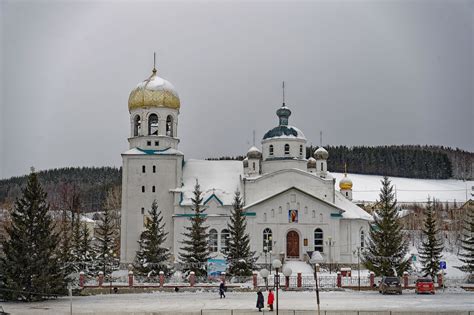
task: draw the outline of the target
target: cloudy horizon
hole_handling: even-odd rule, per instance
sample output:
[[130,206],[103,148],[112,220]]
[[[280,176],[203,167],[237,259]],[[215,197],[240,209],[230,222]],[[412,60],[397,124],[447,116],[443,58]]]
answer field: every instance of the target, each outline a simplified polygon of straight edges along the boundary
[[442,145],[474,152],[473,127],[474,110],[473,93],[473,33],[474,5],[468,1],[420,1],[310,1],[300,2],[272,1],[250,2],[181,1],[177,2],[47,1],[0,1],[0,123],[0,179],[28,173],[30,166],[41,169],[71,166],[121,166],[121,153],[128,149],[129,126],[128,95],[135,86],[150,75],[153,64],[153,51],[157,52],[158,74],[173,83],[179,93],[181,104],[178,129],[179,147],[186,159],[245,154],[251,143],[255,129],[257,146],[265,132],[277,124],[276,110],[281,104],[281,81],[286,84],[286,102],[293,112],[289,122],[303,131],[310,144],[319,145],[319,132],[323,130],[323,145],[384,145],[399,144]]

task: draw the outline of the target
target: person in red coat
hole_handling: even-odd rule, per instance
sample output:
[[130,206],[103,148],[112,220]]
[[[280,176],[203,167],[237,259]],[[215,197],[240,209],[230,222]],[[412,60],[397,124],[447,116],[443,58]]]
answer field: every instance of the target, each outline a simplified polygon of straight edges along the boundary
[[267,299],[268,307],[270,311],[273,311],[274,295],[272,290],[270,288]]

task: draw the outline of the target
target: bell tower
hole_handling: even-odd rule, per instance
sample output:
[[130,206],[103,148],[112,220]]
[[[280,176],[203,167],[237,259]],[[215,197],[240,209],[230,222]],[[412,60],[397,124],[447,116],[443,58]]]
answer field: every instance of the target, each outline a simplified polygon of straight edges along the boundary
[[171,191],[181,186],[182,178],[183,152],[178,151],[179,138],[177,136],[178,118],[180,107],[180,99],[173,85],[168,81],[158,76],[156,67],[154,65],[150,76],[138,85],[131,91],[128,102],[128,107],[130,115],[130,125],[129,150],[122,154],[123,165],[122,172],[121,244],[121,263],[126,266],[134,261],[138,248],[138,241],[142,232],[145,228],[148,212],[154,200],[158,201],[158,210],[162,213],[165,229],[168,234],[164,246],[173,249],[173,225],[172,216],[174,212],[175,196]]

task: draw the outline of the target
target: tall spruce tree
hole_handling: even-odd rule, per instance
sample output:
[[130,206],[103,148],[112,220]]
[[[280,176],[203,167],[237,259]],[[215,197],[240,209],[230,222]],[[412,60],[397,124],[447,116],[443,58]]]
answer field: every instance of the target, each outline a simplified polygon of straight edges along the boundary
[[97,243],[94,250],[95,252],[95,261],[97,265],[97,272],[103,272],[105,277],[107,278],[111,276],[112,271],[118,269],[119,263],[119,259],[115,247],[115,239],[117,236],[117,232],[115,224],[115,211],[106,206],[98,224],[97,235]]
[[55,226],[48,212],[49,206],[46,201],[47,196],[38,182],[37,175],[32,168],[26,187],[22,191],[22,196],[16,200],[14,210],[11,215],[12,219],[11,226],[6,228],[7,238],[3,243],[4,254],[0,259],[0,267],[3,271],[3,290],[0,290],[4,299],[13,300],[39,300],[52,295],[65,293],[66,283],[66,277],[59,258],[60,254],[57,248],[59,241],[58,234],[55,230]]
[[161,211],[158,211],[158,206],[156,200],[154,200],[149,211],[149,217],[146,223],[146,229],[141,234],[139,242],[139,249],[137,252],[136,261],[134,266],[138,273],[139,274],[151,276],[152,275],[158,275],[160,271],[164,271],[165,275],[170,275],[170,269],[168,265],[168,260],[170,256],[169,249],[163,246],[168,233],[165,230],[165,223],[162,223],[163,219]]
[[442,255],[443,247],[443,240],[439,236],[439,230],[437,226],[436,214],[434,208],[430,199],[429,198],[424,212],[425,216],[423,232],[423,238],[419,252],[420,260],[423,266],[422,272],[434,279],[437,273],[440,269],[440,262]]
[[194,190],[194,198],[192,198],[192,208],[195,214],[190,219],[191,226],[186,226],[185,229],[187,232],[183,233],[184,239],[181,244],[185,245],[181,249],[180,258],[184,265],[183,268],[184,272],[194,271],[197,276],[203,276],[207,274],[206,268],[207,260],[209,259],[208,232],[208,226],[205,226],[206,218],[204,214],[205,209],[201,209],[202,199],[202,193],[198,182],[196,179],[196,184]]
[[236,191],[234,196],[233,209],[231,212],[230,223],[227,225],[230,233],[230,238],[228,242],[228,252],[227,256],[228,270],[228,274],[235,276],[251,276],[254,265],[255,261],[254,255],[256,254],[250,250],[250,238],[248,233],[246,233],[246,227],[247,225],[241,197],[239,191]]
[[94,248],[92,245],[92,237],[88,227],[85,223],[82,223],[80,227],[80,237],[79,256],[82,268],[81,272],[82,271],[91,276],[95,274],[98,268],[95,261],[94,257],[96,256]]
[[469,273],[472,278],[474,274],[474,208],[471,207],[467,209],[465,216],[463,232],[463,236],[462,240],[461,245],[462,250],[460,254],[460,259],[464,264],[460,269],[464,271]]
[[372,271],[377,275],[391,276],[396,274],[400,276],[403,272],[408,270],[410,266],[410,260],[406,256],[408,249],[408,243],[402,230],[402,226],[399,221],[396,205],[396,200],[393,191],[393,187],[388,177],[384,177],[378,202],[379,208],[375,210],[374,221],[370,230],[367,247],[363,254],[363,262],[368,269]]

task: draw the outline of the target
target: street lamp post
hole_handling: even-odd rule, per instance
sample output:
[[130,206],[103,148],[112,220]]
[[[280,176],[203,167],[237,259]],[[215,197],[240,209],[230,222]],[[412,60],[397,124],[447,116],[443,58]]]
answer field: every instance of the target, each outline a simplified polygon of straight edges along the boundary
[[268,270],[264,268],[265,269],[260,270],[260,276],[261,274],[262,278],[264,278],[266,289],[267,291],[268,289],[268,280],[269,272]]
[[280,267],[281,269],[282,264],[280,260],[276,259],[274,261],[273,259],[272,265],[275,269],[274,281],[274,285],[276,290],[276,315],[278,315],[279,311],[279,303],[278,292],[280,280],[279,277],[280,277],[279,272]]
[[332,269],[332,246],[333,246],[335,242],[332,241],[332,237],[330,235],[328,238],[328,241],[326,242],[328,246],[328,251],[329,251],[328,255],[329,261],[329,269],[331,275]]
[[285,267],[282,271],[285,277],[285,288],[288,289],[289,287],[289,279],[292,273],[292,269],[291,268],[287,266],[288,267]]
[[310,263],[314,265],[314,271],[315,283],[316,291],[317,307],[318,315],[320,315],[320,306],[319,291],[317,273],[318,263],[323,262],[324,260],[320,252],[319,251],[315,251],[314,253],[313,251],[310,261]]

